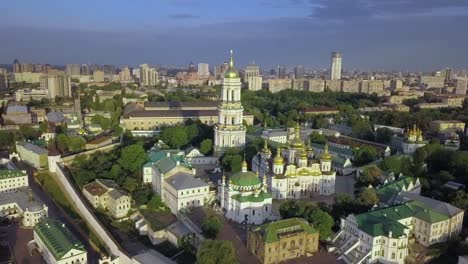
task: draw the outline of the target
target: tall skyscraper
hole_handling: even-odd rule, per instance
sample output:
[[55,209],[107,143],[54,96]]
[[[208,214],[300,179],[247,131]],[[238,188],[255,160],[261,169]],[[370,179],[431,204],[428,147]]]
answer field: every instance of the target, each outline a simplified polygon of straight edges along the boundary
[[286,72],[286,67],[284,66],[278,66],[278,79],[285,79],[287,75]]
[[5,89],[9,88],[8,87],[8,81],[7,70],[2,68],[0,68],[0,90]]
[[465,78],[456,78],[454,82],[455,92],[455,94],[464,95],[466,95],[467,89],[467,79]]
[[95,70],[93,73],[93,81],[96,82],[104,82],[105,78],[105,76],[104,71],[100,70]]
[[88,64],[82,64],[81,67],[80,71],[81,75],[90,75],[90,68]]
[[158,78],[159,78],[157,70],[154,68],[150,68],[147,64],[143,64],[141,65],[140,66],[140,72],[139,70],[140,76],[140,84],[144,86],[154,86],[158,84]]
[[66,74],[69,75],[73,75],[71,76],[76,75],[74,76],[79,75],[80,75],[81,67],[80,65],[76,64],[67,64],[66,67]]
[[201,78],[206,78],[210,76],[209,68],[209,64],[205,63],[199,63],[198,66],[198,76]]
[[21,67],[20,63],[18,59],[15,59],[13,63],[13,72],[16,73],[20,73],[21,71]]
[[331,64],[330,75],[330,79],[333,80],[339,80],[341,79],[342,63],[342,54],[338,52],[332,52]]
[[129,69],[126,65],[119,73],[119,81],[123,82],[127,82],[132,80],[131,74]]
[[262,88],[262,77],[260,77],[260,71],[258,66],[253,64],[247,66],[245,70],[244,81],[248,83],[248,89],[254,91],[263,89]]
[[444,69],[442,73],[444,77],[445,81],[445,83],[451,83],[453,80],[453,72],[451,68],[448,68]]
[[304,71],[304,67],[302,66],[296,66],[294,69],[294,78],[296,79],[300,79],[304,78],[305,73]]
[[243,123],[243,107],[241,103],[241,82],[239,74],[234,67],[233,53],[231,49],[231,53],[229,67],[224,73],[223,84],[220,97],[220,103],[218,107],[218,122],[214,128],[214,150],[217,155],[221,155],[228,148],[234,147],[241,148],[245,146],[246,129]]

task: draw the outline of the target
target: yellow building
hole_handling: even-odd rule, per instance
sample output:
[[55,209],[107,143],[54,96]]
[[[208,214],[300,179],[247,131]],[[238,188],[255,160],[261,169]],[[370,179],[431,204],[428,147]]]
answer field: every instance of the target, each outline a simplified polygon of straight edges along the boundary
[[436,120],[430,122],[430,130],[433,132],[438,132],[438,133],[450,131],[464,132],[465,128],[465,123],[461,121],[455,120]]
[[[126,130],[135,131],[156,131],[165,126],[169,126],[183,124],[189,119],[196,120],[200,120],[203,124],[212,125],[218,123],[218,109],[217,111],[218,102],[145,102],[144,105],[131,103],[125,107],[121,122]],[[244,112],[243,118],[247,125],[252,125],[254,117]]]
[[279,263],[279,262],[304,256],[309,256],[318,251],[319,234],[317,230],[312,227],[308,222],[300,218],[293,218],[289,219],[281,220],[255,227],[248,231],[247,246],[250,252],[259,259],[261,263]]

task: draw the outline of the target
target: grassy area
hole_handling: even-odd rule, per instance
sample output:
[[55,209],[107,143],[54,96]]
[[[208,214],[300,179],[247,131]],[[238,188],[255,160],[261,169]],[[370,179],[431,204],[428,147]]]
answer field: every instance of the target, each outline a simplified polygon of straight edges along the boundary
[[41,185],[45,191],[49,193],[58,205],[66,211],[68,215],[74,218],[80,218],[77,212],[76,212],[71,204],[67,198],[61,190],[61,189],[54,179],[53,176],[48,173],[45,172],[41,172],[36,175],[36,178]]
[[79,219],[79,225],[82,230],[87,233],[90,241],[97,250],[101,252],[106,252],[104,243],[100,240],[98,236],[93,232],[91,230],[81,217],[75,210],[70,202],[63,192],[62,192],[60,187],[55,180],[52,175],[46,172],[39,172],[35,177],[42,187],[63,210],[71,217],[75,219]]

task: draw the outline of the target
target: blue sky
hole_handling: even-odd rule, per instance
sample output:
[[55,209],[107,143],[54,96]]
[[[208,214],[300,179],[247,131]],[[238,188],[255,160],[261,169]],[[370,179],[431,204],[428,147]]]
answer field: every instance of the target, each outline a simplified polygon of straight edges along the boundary
[[234,0],[83,0],[76,1],[56,0],[16,0],[2,2],[2,14],[0,18],[0,62],[9,63],[15,58],[25,61],[60,64],[71,63],[100,63],[137,65],[141,63],[183,65],[191,61],[218,64],[227,58],[230,47],[234,49],[237,62],[241,65],[254,61],[265,68],[280,64],[289,66],[300,65],[316,68],[328,68],[330,52],[336,49],[344,53],[344,68],[412,70],[433,70],[443,67],[468,68],[468,1],[462,0]]

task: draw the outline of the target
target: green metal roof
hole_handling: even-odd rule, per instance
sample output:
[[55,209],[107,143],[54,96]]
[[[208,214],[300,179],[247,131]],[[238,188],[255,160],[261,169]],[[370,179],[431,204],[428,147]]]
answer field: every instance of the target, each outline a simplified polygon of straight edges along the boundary
[[262,191],[256,196],[253,194],[245,196],[240,195],[242,194],[237,194],[230,197],[232,198],[240,202],[240,203],[247,202],[261,202],[265,200],[266,199],[272,198],[272,197],[271,193],[270,193]]
[[24,172],[20,170],[0,170],[0,179],[4,179],[20,177],[26,176],[28,175]]
[[[354,149],[348,148],[350,149],[344,148],[340,148],[333,146],[329,145],[329,152],[337,153],[339,155],[354,157],[353,150]],[[315,148],[323,150],[325,149],[325,144],[322,144],[312,143],[312,147]]]
[[355,216],[360,229],[366,233],[374,237],[383,235],[387,236],[390,231],[392,232],[392,237],[399,237],[404,235],[404,231],[407,227],[397,221],[411,217],[417,218],[428,223],[437,223],[449,219],[448,216],[442,214],[435,211],[418,201],[412,201],[405,204],[395,206],[387,208],[372,211],[361,214]]
[[70,250],[74,249],[78,250],[83,251],[85,250],[83,245],[71,232],[66,226],[54,220],[48,219],[40,222],[34,227],[34,230],[57,260],[62,259]]
[[247,171],[248,172],[238,172],[231,176],[231,180],[230,181],[234,184],[240,186],[254,186],[262,183],[259,177],[255,173]]
[[289,219],[280,220],[265,224],[264,224],[253,229],[253,232],[259,232],[263,238],[266,243],[272,243],[278,241],[281,234],[285,234],[293,232],[305,232],[309,234],[317,233],[318,231],[310,224],[305,220],[301,218],[291,218]]
[[398,180],[387,184],[380,187],[375,190],[377,195],[378,195],[380,201],[385,203],[391,199],[401,191],[402,191],[403,187],[407,188],[410,183],[416,184],[417,178],[403,176],[405,177],[400,177]]

